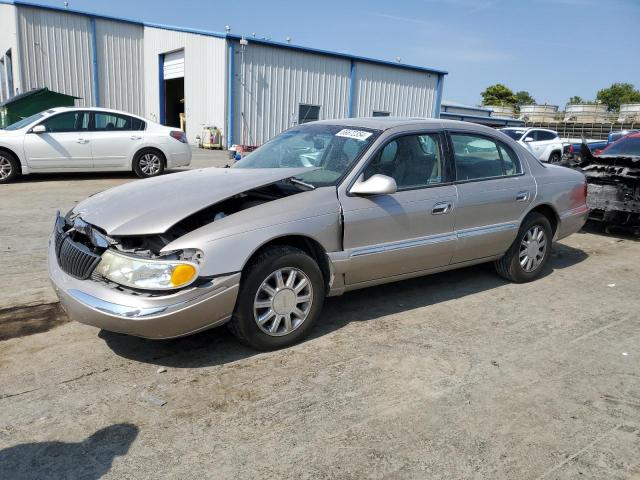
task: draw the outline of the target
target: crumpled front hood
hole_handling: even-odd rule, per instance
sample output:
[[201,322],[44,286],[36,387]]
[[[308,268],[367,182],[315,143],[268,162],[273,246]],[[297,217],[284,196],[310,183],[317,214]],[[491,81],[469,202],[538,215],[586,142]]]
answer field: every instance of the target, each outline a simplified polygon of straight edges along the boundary
[[240,193],[309,171],[309,168],[278,168],[256,169],[234,168],[207,168],[180,173],[169,174],[145,180],[132,182],[98,193],[79,203],[73,210],[85,221],[101,228],[109,235],[119,236],[157,234],[162,233],[184,218],[202,209]]

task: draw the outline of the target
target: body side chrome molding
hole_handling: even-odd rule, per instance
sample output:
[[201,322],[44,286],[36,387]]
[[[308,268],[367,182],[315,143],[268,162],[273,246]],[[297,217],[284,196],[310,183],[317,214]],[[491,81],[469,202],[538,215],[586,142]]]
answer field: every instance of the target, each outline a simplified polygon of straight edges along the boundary
[[398,250],[423,246],[456,240],[460,238],[466,238],[517,229],[519,224],[514,222],[505,223],[487,226],[470,228],[450,233],[438,234],[401,241],[394,242],[373,246],[361,247],[353,249],[349,253],[350,258],[366,255],[388,252]]
[[518,228],[519,224],[514,222],[505,223],[492,225],[480,227],[475,227],[458,231],[457,232],[458,238],[465,238],[488,234],[501,232]]
[[399,241],[375,246],[355,248],[350,252],[349,256],[354,257],[403,249],[439,243],[449,241],[456,240],[456,235],[454,231],[453,233],[439,234],[416,238],[404,241]]

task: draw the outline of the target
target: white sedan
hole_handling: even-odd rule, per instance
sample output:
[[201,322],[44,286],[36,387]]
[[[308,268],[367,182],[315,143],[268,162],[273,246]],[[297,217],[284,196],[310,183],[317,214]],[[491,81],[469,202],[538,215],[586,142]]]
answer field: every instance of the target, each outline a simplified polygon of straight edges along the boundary
[[191,151],[183,131],[155,123],[128,113],[98,108],[59,107],[41,112],[19,121],[0,131],[0,183],[8,183],[22,175],[33,173],[97,171],[132,171],[142,178],[160,175],[164,169],[190,165]]

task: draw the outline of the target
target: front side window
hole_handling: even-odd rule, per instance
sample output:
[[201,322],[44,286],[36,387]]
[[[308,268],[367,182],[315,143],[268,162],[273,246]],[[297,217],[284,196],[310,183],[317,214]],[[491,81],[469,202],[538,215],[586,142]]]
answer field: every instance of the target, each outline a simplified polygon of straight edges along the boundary
[[312,105],[300,104],[299,107],[298,123],[302,124],[319,120],[320,110],[320,106]]
[[375,156],[364,171],[365,180],[373,175],[380,174],[394,178],[399,190],[406,189],[419,188],[444,182],[444,166],[439,134],[420,134],[403,136],[395,139],[386,144]]
[[305,167],[309,170],[300,174],[297,178],[316,187],[335,185],[350,169],[361,156],[370,146],[380,132],[376,130],[332,125],[314,124],[294,127],[282,133],[249,154],[233,166],[233,168],[248,168],[252,169]]
[[136,118],[125,115],[97,112],[94,115],[94,131],[121,131],[144,130],[144,122]]
[[485,137],[467,134],[451,134],[455,160],[457,180],[463,181],[514,175],[521,173],[521,167],[516,155],[507,146]]
[[88,130],[89,116],[87,112],[81,111],[69,111],[48,118],[41,123],[49,133],[58,133],[82,131]]
[[521,139],[523,134],[526,130],[505,129],[501,130],[501,131],[513,139],[517,141]]

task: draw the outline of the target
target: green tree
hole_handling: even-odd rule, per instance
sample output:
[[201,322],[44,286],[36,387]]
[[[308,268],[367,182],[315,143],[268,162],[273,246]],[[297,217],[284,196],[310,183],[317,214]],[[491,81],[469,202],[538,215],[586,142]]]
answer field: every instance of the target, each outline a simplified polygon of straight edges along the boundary
[[569,105],[578,104],[582,104],[586,102],[579,96],[573,96],[571,97],[570,97],[567,103]]
[[516,102],[518,107],[522,105],[534,105],[536,104],[536,100],[531,96],[529,92],[525,91],[520,91],[516,93],[515,94]]
[[631,83],[613,83],[609,88],[602,89],[597,92],[597,100],[607,105],[608,110],[612,112],[616,112],[620,110],[620,105],[626,103],[636,103],[640,102],[640,92]]
[[483,105],[502,106],[510,106],[515,108],[517,105],[517,100],[512,90],[500,83],[487,87],[481,94],[483,99],[482,103]]

